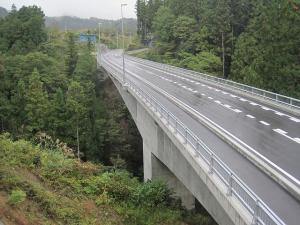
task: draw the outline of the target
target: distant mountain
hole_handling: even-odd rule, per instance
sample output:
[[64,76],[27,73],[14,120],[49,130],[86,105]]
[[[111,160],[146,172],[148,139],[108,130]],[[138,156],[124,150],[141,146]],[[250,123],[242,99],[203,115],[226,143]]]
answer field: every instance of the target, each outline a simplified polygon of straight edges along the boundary
[[1,7],[0,8],[0,18],[1,18],[5,17],[8,13],[8,12],[5,8]]
[[[56,27],[62,30],[66,29],[69,30],[79,30],[94,29],[98,29],[99,23],[101,23],[101,29],[108,31],[113,31],[117,30],[121,31],[121,20],[107,20],[95,18],[85,19],[77,17],[66,16],[62,16],[60,17],[46,17],[46,27]],[[125,32],[128,32],[135,33],[137,29],[137,23],[136,19],[131,19],[126,18],[124,21]]]

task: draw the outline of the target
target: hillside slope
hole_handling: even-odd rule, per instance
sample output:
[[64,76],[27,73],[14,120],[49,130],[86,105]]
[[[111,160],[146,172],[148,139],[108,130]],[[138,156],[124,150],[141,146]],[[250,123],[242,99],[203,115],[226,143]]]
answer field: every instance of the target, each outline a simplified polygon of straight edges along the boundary
[[72,152],[62,143],[54,140],[42,133],[36,141],[40,145],[34,145],[26,140],[12,141],[8,134],[0,135],[0,219],[5,225],[28,224],[88,224],[119,225],[123,224],[138,225],[162,224],[166,225],[187,224],[184,219],[192,221],[188,224],[211,224],[212,220],[208,217],[199,215],[186,217],[186,212],[178,207],[178,203],[170,197],[170,192],[161,182],[150,182],[142,184],[125,171],[120,171],[115,168],[89,163],[78,162],[73,156]]

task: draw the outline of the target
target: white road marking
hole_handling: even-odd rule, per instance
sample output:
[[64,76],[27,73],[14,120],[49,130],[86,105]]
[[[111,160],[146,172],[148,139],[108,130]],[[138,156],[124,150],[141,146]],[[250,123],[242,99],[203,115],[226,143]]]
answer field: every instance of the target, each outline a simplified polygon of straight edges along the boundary
[[207,97],[212,100],[214,98],[211,97]]
[[213,101],[218,104],[220,104],[222,103],[218,100]]
[[290,117],[289,119],[297,123],[299,123],[300,121],[300,119],[294,118],[295,117]]
[[184,85],[181,87],[186,88],[186,86]]
[[269,126],[270,124],[264,121],[259,121],[260,123],[264,125]]
[[295,140],[299,145],[300,143],[300,138],[294,138],[294,142]]
[[209,89],[212,89],[212,87],[208,86]]
[[280,116],[286,115],[285,114],[277,111],[274,113]]
[[174,81],[175,84],[178,84],[176,83],[178,82]]
[[198,93],[198,91],[196,90],[192,91],[195,93]]
[[215,89],[216,92],[220,92],[220,90],[219,89]]
[[226,104],[224,106],[227,108],[231,108],[231,106]]
[[205,96],[207,95],[203,93],[200,95]]
[[261,107],[261,108],[267,111],[271,110],[271,109],[264,106]]
[[193,89],[192,88],[188,88],[188,90],[193,91]]
[[274,129],[272,130],[278,133],[291,140],[299,144],[300,144],[300,138],[297,137],[293,138],[287,135],[288,132],[285,131],[280,129]]
[[194,83],[196,82],[192,80],[189,82]]
[[255,117],[251,115],[247,114],[249,115],[245,115],[249,118],[254,119]]
[[229,93],[222,91],[223,94],[226,95]]
[[247,100],[243,98],[240,98],[241,101],[246,102]]
[[195,84],[199,85],[201,83],[197,82]]
[[259,105],[257,103],[251,102],[250,103],[251,105],[255,106]]
[[242,111],[238,109],[233,109],[233,111],[237,113],[241,113]]
[[274,129],[272,130],[280,134],[286,134],[289,133],[281,129]]
[[234,98],[238,97],[236,96],[231,94],[230,96]]
[[200,86],[204,87],[207,85],[203,84]]

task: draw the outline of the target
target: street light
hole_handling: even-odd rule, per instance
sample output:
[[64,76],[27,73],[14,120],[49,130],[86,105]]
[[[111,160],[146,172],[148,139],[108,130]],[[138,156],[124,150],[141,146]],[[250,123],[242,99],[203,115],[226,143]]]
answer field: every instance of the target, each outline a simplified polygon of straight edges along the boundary
[[101,50],[100,52],[101,46],[100,47],[101,39],[101,24],[103,23],[98,23],[99,27],[99,36],[98,49],[99,47],[98,52],[98,58],[100,65],[101,63]]
[[123,7],[127,6],[127,4],[121,4],[121,8],[122,24],[122,28],[123,44],[123,51],[122,55],[123,61],[123,85],[125,85],[125,47],[124,32],[124,22],[123,11]]

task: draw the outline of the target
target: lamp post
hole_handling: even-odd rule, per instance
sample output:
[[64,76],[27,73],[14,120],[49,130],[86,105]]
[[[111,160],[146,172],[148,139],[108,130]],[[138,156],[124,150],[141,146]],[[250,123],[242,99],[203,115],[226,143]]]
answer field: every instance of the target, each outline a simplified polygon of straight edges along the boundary
[[125,85],[125,47],[124,32],[124,22],[123,11],[123,7],[127,6],[127,4],[121,4],[121,8],[122,24],[122,28],[123,44],[123,51],[122,55],[123,61],[123,85]]
[[103,23],[98,23],[99,27],[99,35],[98,50],[98,59],[101,66],[101,49],[100,45],[101,41],[101,24]]

